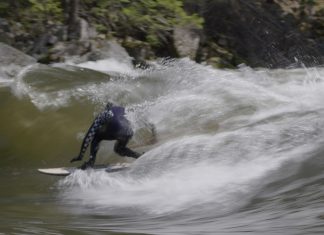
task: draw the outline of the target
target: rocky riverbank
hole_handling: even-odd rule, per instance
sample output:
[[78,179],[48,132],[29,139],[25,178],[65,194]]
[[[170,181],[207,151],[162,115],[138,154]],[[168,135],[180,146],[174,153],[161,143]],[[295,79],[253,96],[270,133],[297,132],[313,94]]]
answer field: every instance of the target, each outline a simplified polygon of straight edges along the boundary
[[[74,32],[74,38],[69,37],[69,26],[63,21],[54,21],[48,20],[42,21],[41,27],[36,27],[40,23],[35,21],[35,28],[16,18],[8,15],[0,20],[0,41],[16,48],[35,58],[38,62],[45,63],[72,61],[76,63],[113,57],[123,60],[132,57],[135,64],[145,64],[145,61],[155,59],[159,57],[188,57],[197,62],[214,66],[231,68],[243,63],[253,67],[267,67],[274,68],[300,65],[304,64],[308,66],[323,64],[324,50],[324,5],[313,1],[291,0],[293,1],[277,0],[213,0],[195,1],[185,0],[182,6],[188,15],[195,14],[203,20],[200,28],[199,24],[187,23],[176,24],[156,32],[160,40],[158,44],[152,40],[148,40],[148,27],[140,30],[133,28],[126,29],[117,26],[102,30],[94,19],[94,15],[84,13],[79,15],[73,28]],[[91,10],[84,5],[80,12]],[[166,20],[162,14],[160,21]]]

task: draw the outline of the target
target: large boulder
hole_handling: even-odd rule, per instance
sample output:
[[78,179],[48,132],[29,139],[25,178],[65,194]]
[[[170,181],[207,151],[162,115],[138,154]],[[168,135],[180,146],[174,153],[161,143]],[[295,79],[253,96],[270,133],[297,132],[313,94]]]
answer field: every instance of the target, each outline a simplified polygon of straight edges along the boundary
[[[50,49],[48,53],[41,61],[46,63],[55,62],[64,62],[69,61],[80,60],[80,55],[83,55],[87,53],[91,50],[91,45],[90,41],[80,41],[74,40],[76,41],[64,41],[58,42]],[[79,62],[83,62],[85,61],[81,61]],[[80,61],[75,61],[78,62]]]
[[274,1],[254,0],[206,0],[205,8],[201,10],[205,20],[205,32],[207,37],[211,38],[219,44],[221,37],[225,36],[227,47],[229,48],[246,61],[251,66],[271,67],[273,68],[290,66],[298,61],[308,65],[314,65],[323,63],[324,48],[323,44],[315,38],[311,39],[308,35],[299,28],[299,22],[291,13],[287,12]]
[[0,66],[5,66],[14,65],[21,66],[25,66],[36,63],[36,59],[6,44],[0,42]]
[[174,46],[179,57],[188,57],[192,59],[193,60],[195,60],[199,46],[200,40],[200,32],[197,28],[190,26],[186,25],[188,26],[178,26],[174,28],[173,33]]
[[121,46],[117,41],[113,40],[96,40],[92,45],[91,51],[83,56],[83,59],[87,61],[94,61],[112,58],[113,59],[122,63],[128,63],[130,64],[132,59],[127,52],[124,47]]
[[97,32],[95,28],[90,26],[88,22],[84,19],[80,18],[79,23],[78,29],[77,29],[79,33],[79,40],[84,41],[86,41],[97,37]]
[[131,64],[132,59],[124,48],[117,42],[113,40],[89,40],[87,41],[73,41],[59,42],[51,49],[49,54],[48,61],[67,62],[78,63],[82,63],[88,61],[95,61],[107,59],[111,58],[122,63]]
[[0,18],[0,42],[6,43],[9,44],[13,42],[13,36],[11,32],[10,33],[10,28],[9,23],[6,19]]
[[156,55],[155,55],[151,46],[148,42],[138,40],[129,36],[127,36],[122,42],[122,46],[126,49],[130,56],[134,58],[135,65],[136,64],[145,62],[146,60],[150,60],[154,59]]
[[210,65],[217,68],[233,68],[233,65],[236,64],[243,63],[243,61],[238,61],[238,57],[237,59],[230,51],[216,43],[211,40],[207,41],[201,45],[196,58],[197,62],[204,64]]
[[31,54],[37,58],[40,62],[47,63],[58,61],[64,61],[71,57],[78,57],[83,55],[91,51],[92,44],[96,40],[98,35],[94,27],[91,26],[85,19],[79,18],[75,25],[73,37],[75,38],[69,40],[68,29],[66,26],[56,25],[55,24],[48,28],[47,32],[45,32],[36,39],[35,42],[30,51]]
[[4,78],[8,78],[16,76],[17,74],[21,69],[23,67],[36,63],[36,59],[32,57],[27,55],[20,51],[6,44],[0,42],[0,77]]

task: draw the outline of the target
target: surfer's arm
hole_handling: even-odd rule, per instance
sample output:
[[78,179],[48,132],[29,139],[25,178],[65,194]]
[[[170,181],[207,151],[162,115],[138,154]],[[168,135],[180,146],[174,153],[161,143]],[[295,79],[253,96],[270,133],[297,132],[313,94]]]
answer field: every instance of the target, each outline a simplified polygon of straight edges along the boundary
[[99,114],[90,127],[86,135],[83,140],[80,151],[79,155],[71,160],[71,162],[82,160],[83,157],[89,145],[93,140],[97,132],[113,115],[111,111],[106,111],[100,114]]
[[95,134],[100,127],[100,125],[97,125],[97,120],[95,120],[93,124],[92,124],[83,140],[80,151],[79,156],[82,159],[89,145],[92,141],[94,138]]
[[77,156],[71,160],[71,163],[75,161],[81,161],[89,145],[93,139],[95,134],[97,130],[97,128],[101,128],[100,127],[96,127],[96,119],[93,124],[90,127],[86,135],[83,140],[80,151],[78,156]]

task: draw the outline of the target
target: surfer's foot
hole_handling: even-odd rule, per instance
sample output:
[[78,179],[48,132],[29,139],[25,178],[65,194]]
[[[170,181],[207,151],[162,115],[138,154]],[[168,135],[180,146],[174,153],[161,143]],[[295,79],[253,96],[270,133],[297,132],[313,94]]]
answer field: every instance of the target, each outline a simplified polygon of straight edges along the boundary
[[142,156],[145,152],[142,153],[134,152],[133,153],[130,157],[132,157],[136,159],[137,159]]
[[69,162],[72,163],[76,161],[81,161],[82,159],[82,157],[80,156],[78,156],[74,158]]
[[80,169],[84,170],[88,168],[92,168],[94,164],[93,162],[89,161],[87,162],[83,162],[85,163],[81,165]]

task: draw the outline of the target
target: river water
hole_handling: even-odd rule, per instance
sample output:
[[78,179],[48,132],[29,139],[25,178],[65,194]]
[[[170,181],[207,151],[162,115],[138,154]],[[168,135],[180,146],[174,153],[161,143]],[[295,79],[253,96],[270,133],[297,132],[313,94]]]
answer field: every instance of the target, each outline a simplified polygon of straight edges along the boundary
[[[109,59],[76,65],[60,64],[49,66],[36,64],[16,70],[16,76],[0,76],[0,150],[1,154],[0,163],[0,234],[295,234],[324,234],[324,69],[320,67],[276,70],[254,69],[244,66],[234,70],[219,70],[197,64],[187,59],[156,61],[147,69],[136,68]],[[83,137],[95,115],[102,110],[108,100],[126,107],[128,117],[136,133],[130,145],[145,154],[133,163],[129,170],[110,174],[103,172],[79,171],[65,178],[42,175],[37,172],[37,168],[77,165],[68,163],[78,152]],[[97,163],[120,162],[132,162],[132,159],[118,157],[112,150],[113,142],[103,142],[98,155]]]

